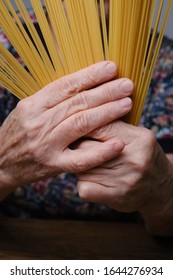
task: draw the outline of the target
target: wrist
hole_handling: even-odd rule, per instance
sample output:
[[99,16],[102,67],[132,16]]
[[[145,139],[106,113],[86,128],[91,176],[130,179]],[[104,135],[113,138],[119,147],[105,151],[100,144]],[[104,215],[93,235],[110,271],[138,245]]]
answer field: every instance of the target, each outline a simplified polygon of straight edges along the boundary
[[[152,213],[152,208],[150,213],[145,212],[141,212],[142,215],[145,223],[145,226],[147,230],[151,235],[158,236],[173,236],[173,212],[172,205],[170,208],[169,202],[166,209],[165,207],[157,211],[156,213],[154,210]],[[171,204],[173,204],[173,200],[172,199]]]
[[146,227],[149,232],[154,235],[166,236],[173,235],[173,174],[173,168],[172,164],[168,161],[168,167],[166,175],[164,174],[163,182],[162,180],[158,185],[156,181],[156,186],[155,190],[151,196],[147,205],[141,209],[140,213],[141,213],[144,219]]

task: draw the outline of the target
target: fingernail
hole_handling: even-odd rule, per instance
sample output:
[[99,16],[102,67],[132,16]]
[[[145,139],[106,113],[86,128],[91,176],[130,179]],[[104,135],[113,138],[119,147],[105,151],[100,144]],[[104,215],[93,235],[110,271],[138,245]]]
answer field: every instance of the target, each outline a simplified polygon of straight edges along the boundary
[[132,102],[131,98],[127,97],[125,98],[124,98],[120,100],[119,101],[121,106],[129,106],[133,103]]
[[127,79],[128,80],[123,81],[121,85],[121,89],[125,92],[132,92],[134,87],[133,83],[131,82],[133,81],[131,81]]
[[117,67],[115,63],[111,61],[106,61],[105,66],[106,71],[109,72],[113,73],[117,72]]

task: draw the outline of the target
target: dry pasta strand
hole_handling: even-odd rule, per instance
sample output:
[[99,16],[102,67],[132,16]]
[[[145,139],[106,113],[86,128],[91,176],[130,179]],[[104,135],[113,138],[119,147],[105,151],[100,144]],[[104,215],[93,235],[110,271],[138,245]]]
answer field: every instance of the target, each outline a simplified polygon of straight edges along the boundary
[[126,121],[135,125],[138,125],[149,86],[157,57],[161,44],[165,29],[173,3],[173,0],[168,0],[166,4],[164,0],[109,0],[109,7],[108,16],[106,13],[104,0],[42,0],[30,0],[31,5],[41,31],[44,41],[43,43],[36,30],[33,22],[23,0],[15,0],[18,11],[15,10],[10,0],[0,0],[0,27],[3,31],[21,58],[22,62],[21,65],[11,53],[0,43],[0,84],[21,99],[31,95],[52,81],[102,60],[112,60],[118,65],[119,71],[118,76],[131,78],[135,84],[135,90],[132,96],[133,104],[133,110],[123,119]]

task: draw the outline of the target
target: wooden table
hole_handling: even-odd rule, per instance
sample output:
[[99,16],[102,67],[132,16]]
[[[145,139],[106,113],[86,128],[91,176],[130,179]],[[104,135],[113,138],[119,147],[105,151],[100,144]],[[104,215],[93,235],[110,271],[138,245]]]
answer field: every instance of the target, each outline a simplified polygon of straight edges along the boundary
[[98,259],[102,260],[103,259],[111,260],[115,259],[173,259],[173,238],[152,238],[145,230],[142,224],[108,222],[88,221],[56,220],[34,220],[30,219],[26,220],[16,219],[2,219],[0,222],[0,259],[57,259],[78,259],[83,260]]

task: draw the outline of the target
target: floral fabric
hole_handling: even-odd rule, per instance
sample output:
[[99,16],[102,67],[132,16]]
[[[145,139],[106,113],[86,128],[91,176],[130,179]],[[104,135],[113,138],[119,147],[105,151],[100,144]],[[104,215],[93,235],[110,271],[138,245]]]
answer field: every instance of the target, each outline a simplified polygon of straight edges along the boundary
[[154,132],[157,138],[162,138],[173,137],[173,40],[167,39],[169,38],[164,37],[163,41],[156,64],[149,90],[146,100],[141,120],[141,124]]

